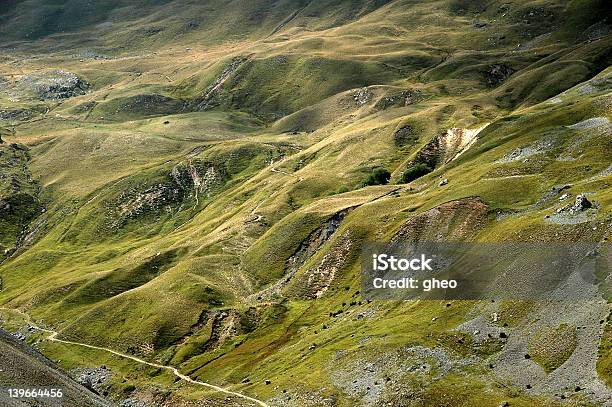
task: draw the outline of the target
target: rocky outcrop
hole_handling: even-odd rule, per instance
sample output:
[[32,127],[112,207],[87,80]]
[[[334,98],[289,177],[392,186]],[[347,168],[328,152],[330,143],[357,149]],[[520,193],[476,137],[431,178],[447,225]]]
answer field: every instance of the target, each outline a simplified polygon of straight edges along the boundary
[[423,93],[418,89],[410,89],[406,90],[398,91],[393,91],[378,100],[374,108],[381,110],[385,110],[390,108],[403,107],[409,106],[417,103],[424,99]]
[[[452,128],[436,136],[420,150],[417,153],[415,157],[406,167],[408,171],[416,166],[426,166],[429,172],[456,159],[468,150],[472,146],[477,142],[479,133],[487,127],[488,123],[476,129],[456,128]],[[412,129],[406,126],[396,132],[395,138],[397,143],[400,140],[405,140],[410,136]]]
[[341,223],[348,211],[344,210],[333,215],[305,239],[297,250],[287,261],[287,272],[284,278],[271,286],[251,296],[251,300],[256,299],[260,301],[273,298],[279,295],[282,290],[289,284],[304,264],[335,234]]
[[244,57],[234,57],[230,63],[213,82],[204,92],[201,98],[196,103],[196,109],[201,111],[210,109],[218,105],[219,103],[217,96],[222,86],[229,78],[243,63],[247,61],[248,58]]
[[583,211],[588,209],[592,207],[593,205],[584,194],[579,194],[576,198],[574,205],[570,208],[570,211],[575,212]]
[[[544,218],[550,222],[562,224],[575,224],[584,223],[592,220],[596,217],[600,204],[597,202],[592,202],[588,199],[586,193],[577,195],[573,204],[570,203],[557,208],[552,215],[546,215]],[[562,202],[568,199],[570,195],[566,194],[558,201]]]
[[25,75],[18,80],[16,88],[20,91],[24,93],[43,100],[58,100],[65,99],[85,94],[89,86],[87,83],[74,73],[61,70],[56,70],[47,72]]
[[392,243],[411,242],[469,241],[486,225],[489,207],[477,197],[470,197],[442,204],[422,213],[416,215],[406,221],[394,235],[391,241]]
[[104,385],[111,379],[113,372],[104,365],[103,365],[98,368],[76,368],[70,371],[69,373],[78,383],[95,392],[100,394]]
[[496,87],[500,85],[510,76],[515,72],[512,68],[504,64],[493,64],[486,70],[484,74],[486,83],[489,87]]
[[144,217],[148,215],[159,215],[165,213],[171,213],[185,203],[190,201],[194,202],[194,208],[200,204],[200,197],[208,197],[226,182],[229,176],[223,167],[210,162],[202,162],[194,160],[193,162],[177,164],[170,172],[166,174],[163,181],[153,185],[132,187],[123,191],[114,199],[106,203],[107,211],[107,222],[111,230],[119,229],[131,220]]
[[361,107],[368,103],[371,99],[373,95],[371,91],[366,87],[364,87],[354,92],[353,97],[354,100],[357,106],[357,107]]

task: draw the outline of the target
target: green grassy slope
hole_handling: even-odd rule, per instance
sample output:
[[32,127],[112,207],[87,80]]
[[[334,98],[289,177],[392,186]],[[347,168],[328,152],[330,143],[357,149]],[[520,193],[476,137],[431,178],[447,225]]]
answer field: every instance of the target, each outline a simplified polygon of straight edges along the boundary
[[[0,251],[1,305],[21,309],[61,332],[61,337],[112,348],[175,366],[192,377],[233,388],[277,405],[499,405],[506,401],[513,405],[598,405],[611,395],[608,302],[580,304],[453,302],[369,302],[361,296],[359,254],[364,241],[399,239],[483,241],[584,241],[596,244],[611,238],[611,114],[610,25],[603,19],[604,1],[396,1],[114,2],[86,6],[29,0],[12,2],[0,13],[0,52],[8,57],[0,66],[0,114],[4,140],[29,149],[0,145],[0,204],[15,195],[29,198],[17,217],[0,217]],[[40,85],[32,86],[28,75],[53,69],[76,73],[86,89]],[[584,192],[598,206],[573,218],[555,212]],[[47,351],[71,367],[84,362],[82,353],[52,344]],[[559,351],[546,337],[560,331],[577,336]],[[403,173],[418,164],[427,164],[429,173],[406,184]],[[390,174],[390,184],[365,186],[372,173],[383,168]],[[116,370],[140,376],[134,383],[147,387],[138,368],[117,364]],[[112,388],[114,400],[139,392],[118,385]],[[195,398],[197,391],[171,389],[173,396]],[[8,180],[19,176],[21,196]]]
[[41,207],[39,200],[39,186],[30,173],[29,166],[30,157],[25,146],[17,144],[6,144],[0,144],[0,168],[2,168],[2,175],[0,179],[0,212],[1,216],[0,221],[0,258],[4,259],[14,251],[18,241],[27,239],[26,231],[30,222],[40,213]]

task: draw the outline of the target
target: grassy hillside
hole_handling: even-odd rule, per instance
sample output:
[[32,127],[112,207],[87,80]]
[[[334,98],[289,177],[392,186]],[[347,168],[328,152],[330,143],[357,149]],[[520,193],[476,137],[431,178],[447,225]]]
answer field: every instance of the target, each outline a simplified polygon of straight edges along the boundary
[[[585,242],[602,247],[612,231],[611,29],[604,1],[300,1],[119,1],[92,2],[10,1],[0,12],[0,125],[0,252],[0,305],[22,311],[60,332],[60,338],[115,350],[174,367],[193,378],[233,389],[273,405],[394,406],[604,405],[611,398],[609,286],[592,286],[593,301],[574,302],[484,301],[370,301],[362,295],[360,257],[362,246],[369,241]],[[170,376],[93,351],[42,341],[42,350],[68,370],[107,364],[115,376],[104,387],[110,400],[141,399],[164,405],[202,401],[214,406],[218,399],[190,385],[177,385]],[[585,194],[593,207],[575,212],[571,208],[579,194]]]

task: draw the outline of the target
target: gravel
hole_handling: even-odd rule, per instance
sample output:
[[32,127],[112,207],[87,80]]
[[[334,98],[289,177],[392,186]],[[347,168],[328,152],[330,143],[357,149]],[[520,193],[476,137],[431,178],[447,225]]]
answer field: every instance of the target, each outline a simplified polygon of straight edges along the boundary
[[478,363],[480,359],[475,356],[464,358],[452,356],[444,349],[438,347],[430,348],[422,346],[413,346],[388,352],[374,359],[366,359],[357,352],[343,352],[331,361],[330,376],[333,384],[351,397],[360,400],[360,405],[365,406],[385,405],[385,400],[396,395],[398,386],[406,393],[418,393],[422,388],[411,388],[405,383],[412,383],[414,380],[407,380],[406,376],[413,378],[422,383],[430,383],[440,379],[450,373]]
[[554,142],[551,140],[541,140],[526,146],[520,147],[514,150],[509,154],[505,156],[498,161],[500,163],[508,163],[523,160],[530,157],[544,152],[554,146]]
[[[612,402],[612,392],[598,377],[596,370],[596,364],[599,344],[602,328],[598,321],[606,317],[610,307],[603,301],[593,301],[552,301],[546,304],[542,304],[538,310],[529,316],[530,323],[521,325],[519,329],[515,330],[509,335],[508,342],[495,362],[494,373],[504,379],[521,388],[532,387],[529,391],[535,394],[564,394],[578,386],[584,389],[584,393],[593,400],[601,403]],[[531,359],[525,359],[524,355],[528,353],[529,342],[540,328],[547,326],[556,326],[563,323],[579,327],[577,346],[570,358],[557,369],[548,374],[535,362]]]
[[579,130],[588,129],[605,126],[609,125],[611,123],[607,117],[596,117],[594,118],[587,119],[573,125],[567,126],[569,128],[575,130]]
[[148,405],[145,401],[134,398],[133,398],[123,400],[119,403],[119,407],[148,407]]
[[[493,373],[504,382],[523,389],[535,395],[563,394],[567,397],[579,386],[590,401],[603,404],[612,403],[612,391],[599,378],[596,371],[598,350],[603,328],[599,321],[605,318],[611,307],[598,296],[596,287],[580,281],[568,281],[567,286],[558,289],[552,300],[538,302],[535,307],[518,327],[503,327],[507,315],[499,314],[498,303],[490,303],[474,310],[471,320],[465,322],[458,326],[459,331],[474,332],[473,342],[477,343],[489,337],[498,337],[502,331],[506,334],[506,342],[501,351],[491,362]],[[561,324],[566,324],[577,327],[577,347],[569,358],[558,368],[547,374],[544,369],[531,358],[527,359],[525,355],[529,353],[529,344],[538,331],[547,326],[555,327]],[[563,299],[568,290],[575,292],[577,283],[580,287],[583,298],[592,298],[591,300],[569,301]],[[493,315],[498,317],[494,323]]]
[[604,170],[589,179],[589,181],[592,181],[597,179],[606,177],[612,175],[612,164],[609,166]]
[[88,388],[93,389],[99,392],[103,386],[113,375],[112,371],[105,366],[102,366],[98,368],[78,368],[72,369],[69,373],[77,382],[83,385]]

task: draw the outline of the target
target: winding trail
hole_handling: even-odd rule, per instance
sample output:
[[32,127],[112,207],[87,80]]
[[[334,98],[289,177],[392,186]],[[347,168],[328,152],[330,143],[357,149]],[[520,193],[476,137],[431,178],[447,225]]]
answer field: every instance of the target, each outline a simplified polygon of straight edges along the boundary
[[7,308],[0,308],[0,310],[4,310],[16,312],[25,317],[28,323],[37,330],[51,335],[44,339],[51,341],[93,349],[110,353],[120,357],[129,359],[142,364],[157,368],[171,371],[174,375],[183,380],[193,384],[202,386],[224,394],[241,398],[262,407],[271,407],[262,401],[231,390],[204,382],[195,380],[186,375],[181,373],[177,368],[171,366],[163,365],[146,361],[137,357],[125,354],[108,348],[100,347],[83,343],[70,341],[57,338],[58,332],[40,327],[34,323],[29,315],[20,310]]

